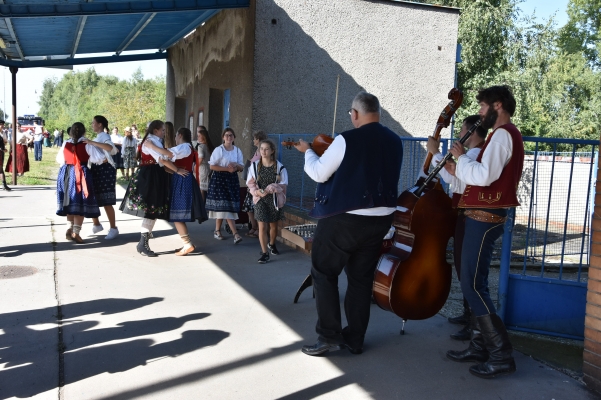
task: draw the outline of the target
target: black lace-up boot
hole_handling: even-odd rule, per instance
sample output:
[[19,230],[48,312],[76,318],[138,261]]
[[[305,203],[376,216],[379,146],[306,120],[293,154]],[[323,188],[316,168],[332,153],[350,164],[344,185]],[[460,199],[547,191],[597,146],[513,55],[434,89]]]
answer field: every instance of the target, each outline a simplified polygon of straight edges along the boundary
[[137,246],[137,250],[141,255],[149,257],[157,257],[157,254],[152,251],[149,247],[148,240],[149,242],[149,233],[142,233],[141,236],[140,240]]

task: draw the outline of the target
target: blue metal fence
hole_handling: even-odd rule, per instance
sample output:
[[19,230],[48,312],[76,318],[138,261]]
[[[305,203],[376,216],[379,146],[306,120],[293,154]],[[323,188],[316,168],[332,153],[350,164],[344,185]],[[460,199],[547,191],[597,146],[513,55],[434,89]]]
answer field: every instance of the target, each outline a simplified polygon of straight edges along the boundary
[[[518,193],[521,206],[511,211],[503,238],[498,242],[492,260],[500,264],[498,297],[499,313],[510,328],[559,336],[582,339],[584,330],[584,316],[591,234],[591,221],[596,177],[599,141],[524,137],[524,141],[532,151],[526,151],[523,174]],[[295,150],[285,150],[280,144],[278,158],[288,169],[290,184],[288,190],[289,205],[308,212],[312,207],[316,184],[303,172],[304,156]],[[417,179],[425,157],[425,138],[402,138],[404,142],[404,155],[399,187],[400,192],[413,185]],[[300,138],[311,142],[315,135],[282,135],[269,135],[277,143],[286,140],[296,141]],[[442,150],[445,154],[451,141],[443,139]],[[585,146],[591,148],[590,152],[578,151]],[[545,151],[539,151],[544,145]],[[564,150],[571,147],[571,151]]]

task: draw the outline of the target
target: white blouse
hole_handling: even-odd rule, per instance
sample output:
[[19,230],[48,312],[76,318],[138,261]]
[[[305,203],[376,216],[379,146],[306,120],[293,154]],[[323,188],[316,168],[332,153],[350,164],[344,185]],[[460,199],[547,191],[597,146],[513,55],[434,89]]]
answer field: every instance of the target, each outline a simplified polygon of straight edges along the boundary
[[231,163],[236,163],[242,165],[244,164],[244,162],[241,150],[236,146],[230,151],[226,150],[222,144],[214,150],[208,164],[217,166],[226,167]]
[[123,141],[123,137],[118,134],[111,134],[110,136],[112,143],[117,144],[122,144]]
[[[105,158],[114,168],[115,164],[111,156],[117,154],[117,148],[116,148],[111,140],[110,136],[106,132],[102,132],[97,134],[97,136],[94,140],[95,142],[109,144],[112,146],[112,150],[110,152],[105,150],[100,150],[104,152]],[[91,166],[91,163],[89,161],[88,166]]]
[[[94,164],[101,164],[105,161],[105,156],[104,151],[90,144],[86,144],[85,147],[86,151],[90,157],[87,165]],[[63,142],[61,149],[58,153],[56,157],[56,162],[60,164],[61,166],[65,164],[64,151],[65,147],[67,143],[74,143],[72,139],[68,139],[67,141]],[[84,138],[79,138],[78,142],[82,140]]]
[[463,154],[457,161],[457,165],[455,174],[457,178],[469,185],[474,185],[483,187],[488,186],[499,178],[503,169],[509,161],[512,155],[512,151],[513,147],[511,135],[504,129],[496,129],[484,152],[480,164]]
[[189,156],[192,152],[192,148],[190,144],[188,143],[182,143],[182,144],[166,149],[169,150],[173,155],[172,159],[167,156],[162,156],[163,159],[172,161],[173,162],[178,159],[181,159]]
[[163,155],[155,151],[146,145],[146,141],[151,141],[156,147],[164,148],[163,144],[161,139],[153,134],[149,134],[146,139],[141,149],[142,153],[152,156],[157,162],[161,166],[165,165],[162,163]]
[[[439,173],[443,180],[450,185],[453,193],[463,194],[467,185],[455,176],[452,175],[443,168],[442,168]],[[481,151],[481,147],[476,147],[471,149],[467,151],[466,155],[472,160],[476,160]],[[440,162],[443,158],[443,155],[440,153],[436,153],[433,157],[431,164],[432,167],[436,167]]]

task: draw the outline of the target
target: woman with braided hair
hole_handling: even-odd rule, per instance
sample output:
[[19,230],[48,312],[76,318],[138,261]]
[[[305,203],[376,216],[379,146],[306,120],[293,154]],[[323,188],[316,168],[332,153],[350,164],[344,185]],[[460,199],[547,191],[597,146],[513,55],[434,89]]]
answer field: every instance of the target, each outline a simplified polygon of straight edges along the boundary
[[61,165],[57,180],[57,209],[56,214],[60,216],[67,216],[69,227],[66,232],[66,238],[77,243],[83,243],[80,233],[84,218],[96,218],[101,214],[95,197],[94,183],[91,171],[87,166],[88,162],[98,163],[103,161],[104,155],[95,142],[89,141],[84,137],[86,131],[83,123],[77,122],[70,128],[71,138],[65,142],[56,159]]

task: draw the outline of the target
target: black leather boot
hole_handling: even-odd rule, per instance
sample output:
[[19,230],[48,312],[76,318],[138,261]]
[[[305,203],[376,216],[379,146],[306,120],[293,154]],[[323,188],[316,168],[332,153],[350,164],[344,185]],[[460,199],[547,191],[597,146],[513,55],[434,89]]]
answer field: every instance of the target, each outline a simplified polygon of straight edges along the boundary
[[450,323],[464,325],[468,325],[470,322],[470,318],[471,312],[467,301],[464,297],[463,301],[464,311],[462,315],[455,317],[449,317],[448,320]]
[[471,337],[470,343],[467,349],[462,351],[455,351],[451,350],[447,352],[447,358],[459,362],[475,362],[482,363],[489,359],[488,351],[486,350],[485,343],[479,328],[475,315],[472,314],[470,319]]
[[470,367],[470,373],[481,378],[493,378],[497,376],[514,373],[516,369],[514,358],[512,356],[512,348],[507,331],[503,322],[497,314],[489,314],[477,318],[489,357],[488,361],[482,363],[474,366]]
[[450,335],[452,339],[461,341],[470,340],[471,338],[471,334],[472,330],[470,324],[466,325],[464,328],[457,332]]
[[11,191],[12,190],[11,188],[7,186],[5,179],[2,183],[3,185],[3,189],[7,191]]
[[149,247],[148,241],[149,239],[149,233],[142,233],[141,236],[140,240],[137,246],[137,250],[141,255],[149,257],[157,257],[157,254],[152,251]]

